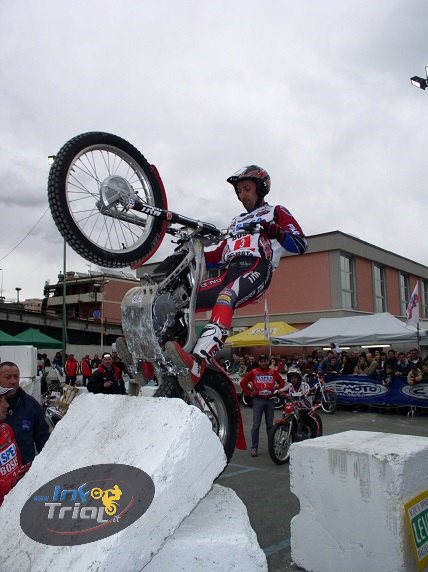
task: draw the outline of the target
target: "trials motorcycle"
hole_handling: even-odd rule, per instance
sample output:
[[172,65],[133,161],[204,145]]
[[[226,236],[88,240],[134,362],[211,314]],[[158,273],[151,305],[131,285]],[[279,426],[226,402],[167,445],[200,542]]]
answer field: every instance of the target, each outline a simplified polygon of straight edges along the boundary
[[[52,216],[61,235],[74,250],[88,261],[104,267],[115,268],[130,266],[136,268],[152,257],[161,244],[166,234],[171,235],[177,245],[173,254],[157,265],[150,274],[145,274],[140,285],[128,291],[125,295],[121,306],[122,326],[132,361],[135,377],[149,365],[159,385],[154,396],[177,397],[197,407],[207,415],[222,443],[228,460],[232,457],[235,447],[246,448],[239,403],[234,386],[228,375],[213,358],[200,382],[193,388],[179,386],[178,377],[183,371],[176,367],[165,351],[165,343],[170,340],[178,340],[187,352],[191,352],[196,342],[195,321],[196,296],[205,274],[204,247],[221,241],[229,235],[211,224],[188,218],[168,210],[165,190],[158,172],[133,145],[118,136],[101,132],[87,132],[79,135],[68,141],[58,152],[50,170],[48,184],[48,198]],[[248,234],[251,228],[241,230],[243,235]]]
[[[285,396],[285,401],[281,418],[276,420],[268,438],[268,449],[272,460],[277,464],[284,464],[289,461],[290,448],[293,443],[321,436],[323,431],[321,417],[315,412],[321,404],[308,404],[301,392],[294,392]],[[306,412],[316,424],[316,435],[311,435],[311,430],[301,413]]]

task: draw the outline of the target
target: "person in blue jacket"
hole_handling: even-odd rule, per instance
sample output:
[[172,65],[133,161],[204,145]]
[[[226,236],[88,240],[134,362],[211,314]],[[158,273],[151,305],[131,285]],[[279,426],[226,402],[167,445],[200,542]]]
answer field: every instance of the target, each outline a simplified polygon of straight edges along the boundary
[[8,392],[7,399],[9,406],[8,414],[5,422],[13,429],[17,443],[21,453],[22,463],[25,464],[32,462],[37,452],[40,452],[48,439],[50,434],[49,427],[46,421],[41,407],[35,398],[26,393],[19,385],[20,373],[18,366],[14,362],[5,361],[0,364],[0,386],[12,390]]

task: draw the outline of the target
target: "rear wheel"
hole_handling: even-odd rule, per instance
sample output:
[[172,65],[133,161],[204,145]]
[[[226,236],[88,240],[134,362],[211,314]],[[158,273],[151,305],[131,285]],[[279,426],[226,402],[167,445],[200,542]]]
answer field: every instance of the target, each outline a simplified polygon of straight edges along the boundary
[[324,412],[328,414],[330,414],[334,413],[337,409],[337,399],[335,393],[331,392],[328,392],[324,391],[324,396],[322,400],[321,401],[321,407]]
[[155,170],[138,150],[125,140],[109,133],[90,132],[76,136],[65,144],[57,154],[50,170],[48,184],[48,198],[52,216],[62,236],[75,251],[90,262],[107,267],[125,267],[148,258],[155,252],[163,238],[166,226],[163,220],[129,209],[135,197],[153,206],[166,209],[167,204],[163,186]]
[[[218,436],[223,446],[228,463],[234,452],[238,429],[239,406],[226,379],[214,368],[208,368],[199,384],[195,387],[196,397],[199,407],[207,416],[211,422],[213,430]],[[171,378],[163,381],[155,393],[155,397],[179,397],[190,403],[189,396],[181,388],[175,378]]]
[[289,449],[293,442],[293,439],[290,420],[285,422],[275,424],[269,435],[268,444],[269,453],[273,461],[277,464],[284,464],[289,461]]

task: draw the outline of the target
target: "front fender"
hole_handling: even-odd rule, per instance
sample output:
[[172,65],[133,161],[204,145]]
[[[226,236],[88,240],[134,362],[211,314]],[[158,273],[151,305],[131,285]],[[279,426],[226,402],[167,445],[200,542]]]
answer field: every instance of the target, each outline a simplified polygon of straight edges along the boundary
[[240,405],[239,398],[232,380],[228,373],[221,367],[215,359],[211,359],[211,367],[214,367],[219,374],[226,380],[231,390],[232,395],[234,396],[238,418],[238,428],[236,442],[236,448],[242,450],[246,450],[247,446],[244,431]]

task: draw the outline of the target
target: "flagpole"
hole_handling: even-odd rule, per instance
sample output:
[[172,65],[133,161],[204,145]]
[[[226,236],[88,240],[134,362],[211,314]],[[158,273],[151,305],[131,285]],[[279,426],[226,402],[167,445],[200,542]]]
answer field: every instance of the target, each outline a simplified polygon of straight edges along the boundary
[[417,343],[418,353],[420,356],[420,324],[418,320],[417,325]]

